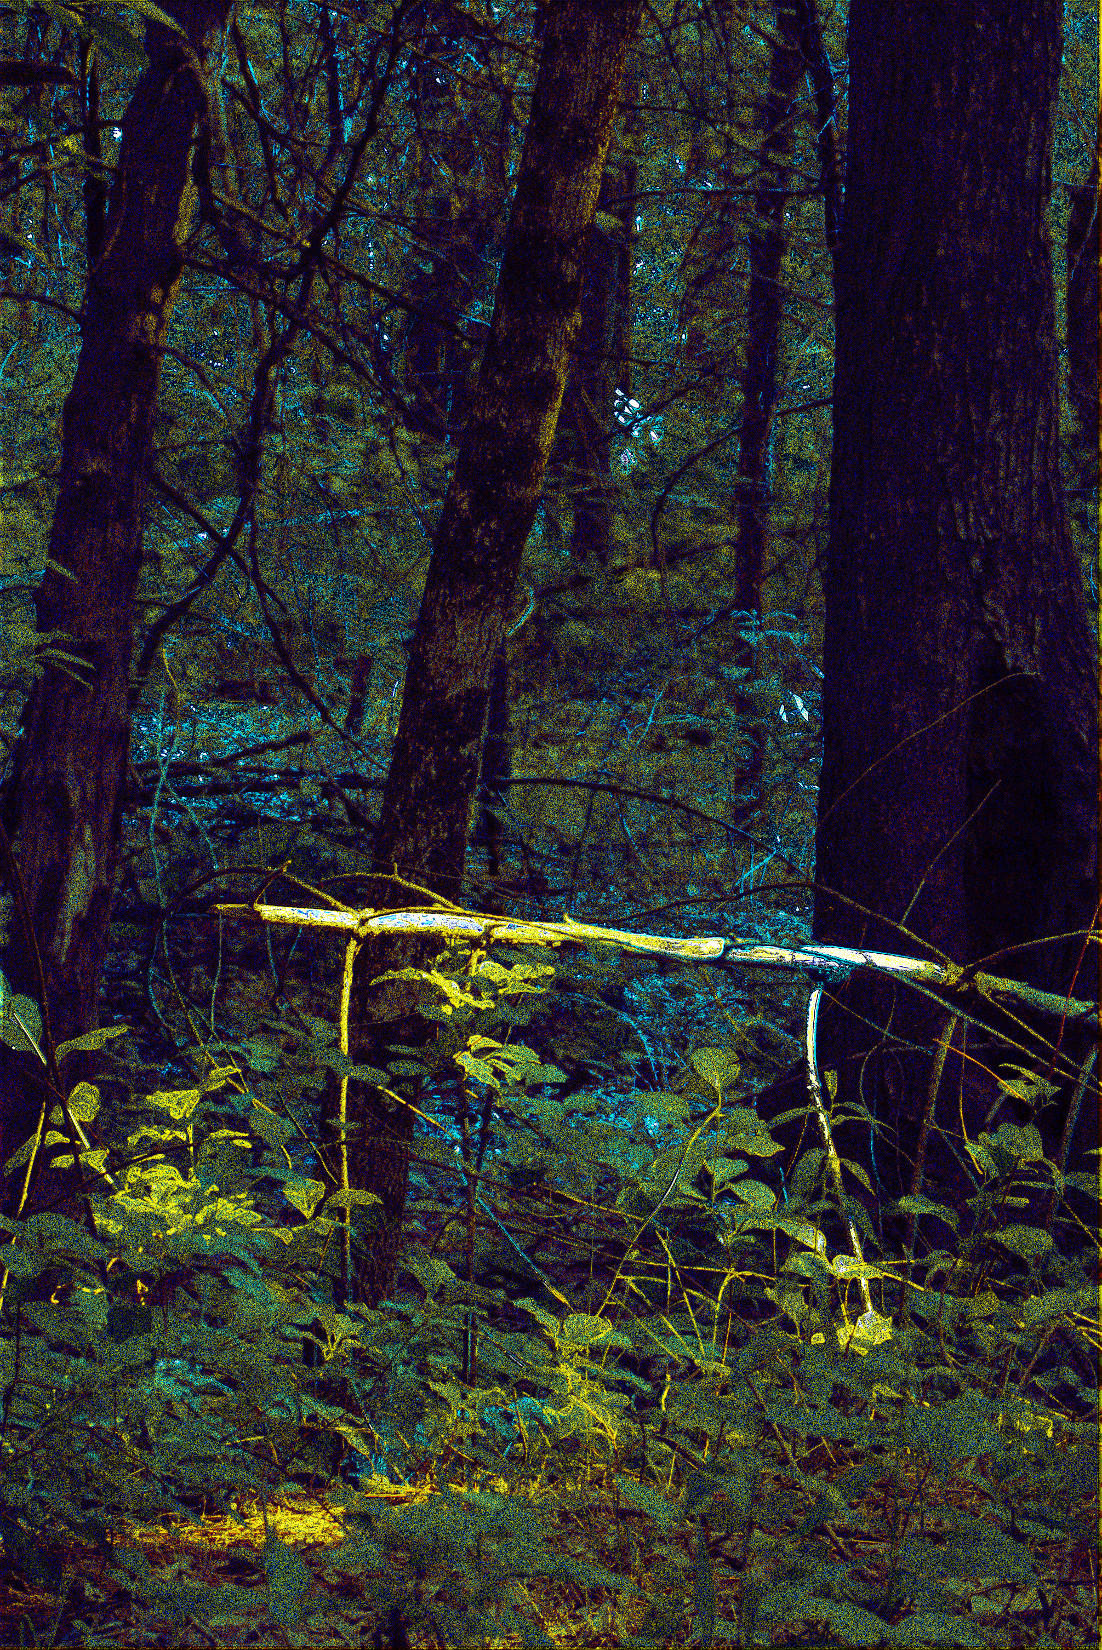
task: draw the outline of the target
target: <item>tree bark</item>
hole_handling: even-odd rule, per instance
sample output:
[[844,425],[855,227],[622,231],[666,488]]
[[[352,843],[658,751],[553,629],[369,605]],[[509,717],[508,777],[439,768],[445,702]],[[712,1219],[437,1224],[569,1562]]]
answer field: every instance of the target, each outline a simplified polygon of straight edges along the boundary
[[[184,28],[187,44],[159,23],[146,24],[147,63],[122,122],[122,141],[99,258],[89,272],[79,364],[63,413],[62,465],[47,568],[36,596],[36,631],[66,633],[81,664],[76,674],[48,664],[30,693],[5,806],[9,825],[18,832],[18,863],[33,939],[21,920],[18,899],[4,966],[14,989],[41,1000],[49,1034],[55,1044],[94,1028],[120,845],[121,795],[129,748],[128,685],[144,506],[163,345],[183,266],[183,253],[195,202],[188,162],[204,93],[195,76],[226,22],[227,0],[166,0],[166,8]],[[43,1093],[41,1070],[34,1057],[0,1053],[0,1086],[4,1087],[1,1163],[36,1129]],[[38,1180],[39,1202],[77,1190],[79,1177],[48,1175]],[[65,1087],[84,1073],[85,1063],[73,1058],[60,1071]],[[21,1172],[9,1186],[4,1209],[12,1214],[23,1182]],[[94,254],[99,229],[89,223],[89,248]]]
[[[608,566],[612,552],[611,536],[613,493],[611,465],[616,423],[616,389],[624,388],[622,347],[626,330],[623,306],[630,301],[630,257],[633,238],[635,163],[626,155],[614,172],[605,172],[598,206],[605,222],[592,225],[586,258],[580,308],[580,326],[565,392],[560,430],[567,440],[573,475],[573,523],[570,557],[593,570]],[[614,218],[619,222],[614,230],[607,220]]]
[[842,170],[840,157],[833,68],[823,43],[816,0],[802,0],[801,45],[815,107],[816,147],[819,169],[819,185],[824,207],[824,240],[831,258],[832,282],[836,292],[836,261],[842,210]]
[[769,81],[762,113],[762,136],[754,208],[756,221],[749,238],[749,284],[735,515],[735,609],[748,617],[747,630],[734,640],[731,663],[748,670],[745,687],[734,695],[734,704],[745,730],[750,750],[733,782],[742,799],[732,810],[732,822],[745,829],[758,812],[766,736],[753,700],[760,660],[756,627],[760,627],[768,516],[772,497],[772,433],[783,304],[781,273],[787,240],[786,217],[790,181],[795,99],[805,67],[801,46],[807,8],[803,0],[778,0]]
[[[641,14],[642,0],[564,0],[545,13],[540,63],[499,278],[491,329],[438,528],[411,651],[396,741],[385,788],[373,861],[378,873],[392,870],[453,900],[459,897],[486,718],[491,666],[510,607],[522,552],[537,508],[578,324],[583,263],[614,120],[625,59]],[[371,1305],[392,1291],[406,1195],[413,1112],[386,1100],[378,1088],[353,1083],[349,1097],[350,1182],[381,1197],[381,1216],[358,1268],[358,1288]],[[367,946],[359,959],[353,1002],[354,1050],[358,1059],[380,1067],[394,1038],[419,1047],[432,1029],[412,1017],[416,994],[372,987],[378,972],[410,963],[417,949]],[[399,889],[388,903],[411,903]]]
[[1099,412],[1098,362],[1099,346],[1099,155],[1097,147],[1086,183],[1071,188],[1066,244],[1067,387],[1077,426],[1077,450],[1087,492],[1097,489]]
[[[1058,462],[1058,377],[1051,254],[1046,227],[1053,114],[1062,54],[1059,0],[894,7],[854,0],[849,15],[850,97],[844,221],[839,256],[830,544],[824,575],[824,749],[817,836],[815,939],[976,962],[1050,990],[1089,997],[1096,988],[1093,954],[1083,938],[1096,912],[1097,762],[1095,671],[1081,578],[1069,539]],[[941,1018],[929,1001],[862,981],[823,1022],[822,1065],[840,1071],[840,1099],[865,1100],[887,1132],[874,1141],[878,1189],[892,1196],[912,1187],[916,1140]],[[960,1119],[973,1139],[998,1092],[983,1064],[998,1054],[959,1040],[947,1063],[925,1172],[961,1199],[971,1188]],[[1042,1130],[1050,1149],[1060,1135],[1058,1118]]]
[[[404,329],[405,378],[411,395],[404,416],[411,430],[443,441],[456,442],[465,423],[472,358],[487,329],[470,314],[485,284],[485,270],[494,262],[493,229],[502,205],[500,195],[483,176],[478,157],[479,136],[459,102],[455,83],[462,78],[464,53],[471,50],[471,22],[453,0],[429,0],[407,18],[407,26],[415,24],[418,57],[410,84],[411,116],[416,128],[415,197],[424,204],[415,222],[415,243],[428,264],[414,272],[407,289],[415,308]],[[441,174],[451,180],[441,188]]]
[[[509,718],[509,662],[507,645],[503,637],[495,653],[491,668],[486,721],[479,776],[479,821],[472,840],[479,840],[486,850],[488,876],[496,881],[500,874],[503,832],[500,811],[505,805],[505,792],[511,773],[511,748]],[[495,910],[503,910],[495,890],[490,896]]]

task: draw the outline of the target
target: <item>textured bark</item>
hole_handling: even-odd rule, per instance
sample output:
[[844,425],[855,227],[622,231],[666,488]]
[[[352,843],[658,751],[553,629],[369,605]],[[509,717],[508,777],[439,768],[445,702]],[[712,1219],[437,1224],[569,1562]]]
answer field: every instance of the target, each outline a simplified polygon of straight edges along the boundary
[[[802,0],[779,0],[768,87],[762,117],[762,137],[755,202],[756,227],[749,237],[749,285],[737,483],[735,561],[735,609],[761,623],[767,521],[772,495],[772,427],[777,395],[777,371],[783,303],[781,272],[787,240],[785,222],[791,166],[794,103],[805,66],[800,45],[808,8]],[[734,782],[743,799],[732,811],[732,822],[745,828],[756,812],[764,752],[764,733],[752,691],[736,693],[734,703],[749,739],[749,753]],[[755,688],[759,649],[752,632],[738,639],[732,649],[732,663],[748,669],[747,687]]]
[[410,79],[410,117],[418,134],[415,148],[413,197],[425,204],[415,221],[415,241],[423,264],[408,282],[408,295],[416,307],[404,328],[404,369],[411,400],[403,417],[411,429],[441,440],[456,441],[464,425],[468,406],[472,356],[485,339],[486,323],[471,318],[473,303],[485,289],[485,269],[494,262],[494,222],[499,216],[506,184],[503,176],[498,187],[486,180],[479,156],[479,136],[466,119],[455,88],[464,76],[464,57],[477,46],[477,25],[455,0],[423,0],[406,19],[418,49]]
[[842,170],[840,157],[833,68],[823,44],[816,0],[804,0],[801,6],[802,16],[801,44],[814,101],[819,182],[824,204],[824,239],[832,260],[832,279],[836,288],[836,258],[839,241],[842,207]]
[[1099,156],[1096,148],[1087,182],[1068,191],[1071,197],[1066,244],[1066,288],[1068,396],[1075,413],[1087,487],[1097,486],[1099,410],[1098,365],[1099,343]]
[[[504,807],[504,796],[511,773],[511,749],[509,719],[509,659],[505,639],[499,645],[492,664],[485,731],[479,776],[480,819],[471,841],[480,841],[486,850],[488,875],[495,879],[499,876],[502,841],[502,824],[499,810]],[[503,909],[495,898],[492,909]]]
[[[545,15],[540,63],[501,268],[491,329],[438,528],[411,651],[400,718],[375,843],[375,870],[391,868],[451,899],[459,898],[487,710],[491,666],[511,603],[523,547],[535,516],[578,325],[583,263],[614,119],[626,54],[639,20],[643,0],[564,0]],[[406,1193],[413,1113],[386,1100],[378,1089],[356,1084],[349,1097],[350,1183],[382,1198],[382,1217],[358,1272],[359,1289],[372,1305],[392,1289]],[[388,1039],[424,1043],[427,1027],[411,1017],[410,994],[371,986],[379,971],[410,961],[414,951],[365,946],[358,966],[353,1013],[357,1056],[378,1066]],[[406,903],[409,897],[392,889],[389,903]]]
[[[1052,118],[1061,59],[1059,0],[892,6],[853,0],[849,18],[850,90],[846,194],[839,260],[830,548],[824,575],[824,754],[819,809],[815,936],[821,940],[944,955],[960,964],[1001,953],[996,971],[1083,997],[1095,990],[1094,957],[1082,938],[1096,908],[1097,768],[1095,672],[1081,580],[1067,531],[1058,464],[1058,378],[1050,245],[1046,233]],[[876,1166],[882,1190],[906,1189],[940,1017],[924,1000],[863,982],[845,992],[846,1012],[825,1015],[823,1064],[840,1070],[842,1098],[863,1097],[892,1132],[877,1143]],[[971,1138],[997,1094],[973,1043],[946,1063],[939,1116],[956,1141],[934,1136],[925,1170],[961,1195],[968,1187],[957,1100]]]
[[[100,121],[100,86],[99,65],[94,45],[86,43],[82,49],[82,144],[86,157],[102,164],[102,135]],[[98,262],[104,247],[108,194],[106,177],[92,166],[86,172],[83,190],[86,226],[87,266],[90,270]]]
[[[443,194],[436,184],[442,167],[451,178],[472,181],[483,175],[475,157],[476,138],[456,104],[452,81],[463,75],[471,23],[452,0],[421,6],[419,24],[421,62],[412,82],[413,116],[419,136],[417,169],[421,195],[433,208],[418,220],[418,242],[432,251],[427,268],[417,270],[408,291],[419,307],[406,328],[405,368],[412,399],[405,416],[412,429],[456,447],[465,425],[473,386],[472,356],[485,342],[489,324],[472,318],[472,309],[484,286],[484,269],[497,262],[492,244],[505,201],[491,192],[476,199],[456,199],[454,182]],[[498,781],[508,776],[508,662],[504,640],[495,652],[480,773],[478,821],[469,840],[487,847],[489,875],[498,876],[501,835]],[[504,163],[499,184],[505,189]]]
[[[573,471],[574,517],[570,551],[572,559],[598,567],[606,567],[611,557],[612,480],[610,475],[616,423],[615,391],[623,385],[625,323],[622,311],[630,296],[630,261],[633,236],[635,165],[626,156],[614,173],[605,173],[598,205],[606,221],[592,226],[586,258],[581,303],[581,322],[563,402],[562,433],[568,436]],[[611,228],[606,219],[616,217],[619,227]]]
[[[94,1027],[120,844],[120,801],[130,739],[128,684],[144,504],[164,339],[183,265],[182,255],[194,205],[188,160],[203,96],[178,37],[156,22],[147,24],[148,67],[139,79],[122,124],[122,139],[99,260],[91,270],[82,318],[82,346],[74,382],[64,407],[62,464],[47,569],[36,597],[37,631],[65,631],[84,666],[75,677],[49,665],[32,686],[5,812],[18,833],[18,860],[34,933],[33,945],[16,913],[4,966],[15,988],[43,1001],[50,1035],[58,1043]],[[2,1161],[36,1129],[43,1088],[36,1062],[4,1050],[0,1078],[5,1091]],[[195,59],[201,64],[224,24],[228,0],[166,0],[166,9],[182,24]],[[49,1175],[38,1183],[41,1200],[65,1190]],[[82,1072],[74,1059],[61,1074],[67,1085]],[[95,252],[98,224],[89,222],[89,247]]]

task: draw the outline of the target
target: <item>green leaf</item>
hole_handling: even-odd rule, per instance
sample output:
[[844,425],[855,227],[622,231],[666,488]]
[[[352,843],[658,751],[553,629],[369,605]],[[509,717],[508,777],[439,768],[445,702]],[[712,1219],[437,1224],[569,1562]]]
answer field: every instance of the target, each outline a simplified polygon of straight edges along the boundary
[[41,1044],[43,1029],[41,1013],[33,1000],[23,995],[9,995],[7,981],[0,975],[0,1041],[18,1052],[35,1051],[41,1056]]
[[262,1074],[268,1074],[276,1070],[283,1057],[283,1047],[279,1039],[270,1035],[257,1035],[243,1039],[241,1045],[250,1068]]
[[562,1322],[561,1339],[580,1346],[590,1346],[596,1344],[631,1344],[623,1342],[622,1337],[613,1337],[612,1327],[606,1319],[587,1314],[569,1313]]
[[777,1229],[785,1232],[797,1241],[825,1258],[826,1250],[826,1242],[825,1235],[806,1219],[793,1215],[778,1213],[774,1223]]
[[792,1179],[797,1198],[809,1200],[819,1178],[825,1158],[825,1152],[820,1148],[815,1147],[805,1151],[796,1164]]
[[618,1498],[623,1504],[645,1513],[659,1530],[667,1531],[677,1527],[681,1521],[681,1508],[678,1501],[669,1499],[654,1488],[629,1477],[617,1477],[616,1484]]
[[995,1421],[995,1411],[972,1388],[960,1396],[938,1406],[908,1405],[901,1413],[901,1437],[909,1445],[924,1449],[936,1473],[948,1472],[953,1462],[999,1450],[1001,1439]]
[[851,1174],[871,1193],[874,1191],[867,1173],[860,1164],[848,1159],[840,1159],[841,1165]]
[[263,1105],[254,1100],[251,1114],[249,1119],[253,1132],[270,1145],[281,1146],[295,1131],[294,1126],[289,1119],[276,1115]]
[[[998,1079],[1001,1088],[1027,1104],[1036,1106],[1054,1098],[1059,1092],[1058,1086],[1042,1078],[1025,1067],[1009,1064],[999,1067]],[[1036,1144],[1040,1146],[1039,1133]],[[1005,1077],[1004,1073],[1012,1074]]]
[[98,1088],[88,1082],[81,1082],[74,1086],[67,1099],[67,1104],[70,1116],[75,1120],[84,1123],[94,1120],[100,1110],[100,1097]]
[[115,1025],[106,1027],[99,1027],[77,1037],[64,1042],[57,1047],[56,1054],[60,1059],[73,1051],[96,1052],[103,1048],[107,1042],[113,1038],[126,1035],[131,1028],[126,1025]]
[[179,1091],[153,1091],[146,1097],[147,1103],[168,1112],[170,1117],[180,1120],[190,1117],[194,1111],[200,1098],[201,1091],[196,1088]]
[[[6,1161],[3,1167],[5,1177],[9,1176],[29,1161],[35,1149],[37,1135],[31,1135]],[[5,1253],[5,1264],[11,1267],[10,1254],[10,1249]]]
[[862,1279],[877,1278],[891,1275],[873,1264],[863,1260],[859,1261],[852,1256],[840,1253],[836,1255],[830,1263],[831,1272],[839,1279]]
[[900,1198],[892,1207],[903,1213],[917,1216],[928,1214],[935,1216],[955,1230],[960,1222],[956,1212],[944,1205],[920,1195],[907,1195]]
[[270,1594],[269,1607],[272,1618],[285,1627],[294,1626],[301,1622],[304,1603],[310,1589],[310,1572],[298,1552],[269,1531],[264,1549],[264,1560]]
[[1098,1289],[1078,1289],[1059,1288],[1047,1292],[1042,1296],[1031,1296],[1022,1303],[1023,1321],[1027,1324],[1037,1323],[1072,1312],[1095,1316],[1098,1308]]
[[990,1137],[982,1133],[975,1142],[967,1148],[975,1166],[989,1177],[995,1177],[999,1172],[999,1166],[987,1148]]
[[776,1201],[776,1195],[767,1185],[751,1180],[739,1179],[729,1188],[734,1195],[748,1205],[769,1208],[774,1208]]
[[325,1207],[326,1212],[334,1208],[350,1208],[356,1206],[368,1206],[374,1204],[381,1204],[381,1198],[376,1194],[352,1188],[347,1189],[339,1189],[331,1194],[326,1202]]
[[452,1268],[437,1256],[421,1252],[410,1256],[404,1262],[405,1269],[413,1275],[423,1287],[427,1296],[433,1298],[440,1289],[453,1287],[458,1281]]
[[[1020,1126],[1009,1124],[1001,1124],[993,1138],[993,1144],[1002,1148],[1011,1156],[1026,1161],[1038,1161],[1043,1159],[1044,1153],[1040,1133],[1036,1126],[1031,1124]],[[1052,1093],[1051,1086],[1045,1085]]]
[[[825,1623],[829,1631],[831,1643],[849,1646],[879,1646],[889,1642],[896,1643],[897,1628],[891,1627],[881,1618],[852,1604],[818,1596],[812,1587],[793,1587],[782,1583],[767,1594],[760,1607],[763,1618],[783,1623],[788,1630],[798,1622]],[[961,1643],[971,1642],[962,1638]]]
[[1034,1259],[1049,1251],[1053,1245],[1053,1240],[1050,1234],[1043,1229],[1020,1225],[1011,1225],[992,1232],[992,1237],[1004,1247],[1024,1259]]
[[846,1337],[846,1345],[863,1356],[873,1348],[891,1340],[893,1332],[892,1322],[879,1314],[874,1310],[865,1313],[859,1318],[850,1335]]
[[918,1612],[891,1626],[890,1642],[893,1646],[912,1647],[916,1650],[924,1650],[928,1646],[944,1645],[954,1647],[984,1646],[990,1641],[963,1617],[939,1612]]
[[751,1108],[737,1107],[732,1108],[725,1121],[723,1143],[726,1150],[757,1157],[773,1157],[784,1149],[774,1140],[767,1127]]
[[[91,11],[84,13],[81,30],[85,38],[93,42],[105,61],[118,65],[122,69],[140,74],[147,66],[148,61],[142,45],[142,36],[133,23],[105,15],[96,16]],[[141,9],[138,0],[135,0],[135,9]],[[179,24],[173,26],[174,32],[179,32]]]
[[322,1182],[293,1175],[281,1181],[281,1189],[289,1202],[308,1218],[312,1217],[314,1211],[325,1193],[325,1187]]
[[738,1080],[741,1070],[741,1062],[723,1048],[703,1048],[692,1051],[689,1058],[692,1068],[701,1079],[718,1093]]
[[718,1195],[719,1191],[732,1189],[731,1182],[736,1181],[746,1170],[747,1166],[744,1160],[723,1157],[712,1163],[706,1162],[703,1166],[706,1171],[711,1173],[713,1192]]
[[706,1647],[714,1642],[716,1625],[715,1616],[716,1597],[714,1572],[706,1536],[702,1527],[697,1528],[695,1543],[694,1590],[694,1606],[696,1617],[696,1633]]
[[[178,21],[150,0],[113,0],[118,9],[130,9],[149,19],[159,23],[173,33],[186,39],[186,32]],[[98,0],[96,11],[101,10],[105,0]],[[120,18],[120,26],[126,26]]]

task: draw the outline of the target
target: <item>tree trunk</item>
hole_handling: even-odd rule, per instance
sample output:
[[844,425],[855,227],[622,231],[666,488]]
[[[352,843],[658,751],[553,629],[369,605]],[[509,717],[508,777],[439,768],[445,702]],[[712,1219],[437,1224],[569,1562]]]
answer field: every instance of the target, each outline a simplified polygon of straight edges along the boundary
[[[1070,201],[1065,250],[1067,359],[1067,393],[1076,421],[1070,444],[1078,473],[1077,482],[1088,501],[1096,499],[1098,476],[1099,402],[1098,367],[1099,289],[1099,154],[1096,148],[1086,183],[1069,189]],[[1088,518],[1097,523],[1097,505],[1092,512],[1088,506]]]
[[[598,205],[604,222],[592,226],[585,263],[579,332],[563,401],[562,434],[567,435],[573,473],[573,528],[570,547],[571,558],[593,570],[607,566],[610,560],[613,493],[611,465],[616,419],[615,390],[622,387],[624,361],[621,352],[626,330],[622,307],[630,295],[630,271],[625,271],[633,238],[635,166],[627,157],[616,170],[605,175]],[[609,219],[617,220],[618,227],[612,228]]]
[[[450,899],[459,898],[487,710],[491,666],[509,610],[523,548],[535,515],[578,324],[583,263],[614,119],[625,58],[641,14],[642,0],[563,0],[545,14],[540,63],[499,279],[491,329],[435,539],[408,667],[400,719],[376,836],[374,866],[380,874],[392,869]],[[406,1194],[413,1113],[366,1085],[352,1084],[349,1097],[350,1182],[382,1199],[381,1219],[358,1271],[359,1289],[372,1305],[392,1290]],[[359,1060],[381,1066],[388,1041],[423,1045],[432,1028],[412,1017],[415,995],[371,986],[378,972],[414,961],[418,948],[373,944],[361,952],[354,991],[354,1049]],[[411,897],[391,888],[389,904],[412,904]],[[379,903],[387,886],[380,876]]]
[[836,294],[836,263],[842,211],[842,171],[840,159],[833,68],[823,43],[816,0],[802,0],[801,45],[815,108],[816,147],[819,170],[819,185],[824,207],[824,240],[831,258],[832,282]]
[[731,663],[748,671],[744,688],[734,695],[734,705],[745,730],[750,750],[733,782],[742,799],[731,811],[733,824],[748,827],[759,806],[765,735],[754,701],[760,646],[753,627],[761,622],[767,522],[772,496],[772,431],[777,392],[777,372],[783,303],[781,273],[787,239],[785,218],[788,199],[794,119],[793,107],[805,66],[800,45],[808,9],[802,0],[778,0],[769,81],[762,116],[762,139],[754,206],[755,224],[749,239],[749,284],[736,500],[735,608],[746,616],[746,630],[733,642]]
[[[179,36],[151,20],[146,27],[147,68],[140,77],[122,123],[122,139],[100,256],[89,272],[78,367],[63,413],[62,465],[47,568],[36,596],[37,633],[64,631],[81,663],[77,676],[50,664],[36,680],[27,703],[5,813],[19,837],[18,863],[34,940],[24,931],[18,898],[4,967],[14,988],[42,1001],[49,1036],[55,1044],[94,1028],[120,844],[121,795],[129,750],[128,682],[145,497],[164,341],[183,266],[183,253],[194,206],[189,157],[203,98]],[[0,1081],[5,1093],[1,1162],[37,1128],[44,1083],[36,1060],[3,1050]],[[224,26],[228,0],[166,0],[166,9],[182,24],[190,50],[201,66]],[[56,1175],[41,1180],[39,1203],[66,1192]],[[22,1186],[21,1172],[8,1189],[4,1208],[12,1214]],[[60,1073],[67,1088],[84,1070],[75,1058]],[[89,223],[89,247],[94,253],[99,230]]]
[[[502,203],[482,174],[478,158],[479,134],[466,117],[455,89],[463,76],[463,63],[476,27],[453,0],[429,0],[407,18],[407,26],[414,26],[418,53],[410,79],[411,116],[416,130],[414,197],[424,204],[415,222],[415,245],[427,251],[427,267],[419,268],[408,283],[408,294],[415,307],[404,329],[405,378],[411,395],[404,419],[413,431],[444,441],[457,442],[466,416],[471,356],[486,331],[485,323],[470,319],[473,302],[482,292],[486,269],[494,262],[493,227]],[[452,180],[441,189],[441,173]]]
[[[1053,112],[1061,61],[1060,0],[1024,0],[1009,9],[977,4],[894,7],[854,0],[849,15],[850,89],[846,191],[839,261],[830,547],[824,575],[824,754],[819,804],[815,936],[822,941],[945,956],[1084,997],[1095,991],[1094,958],[1083,937],[1096,911],[1097,771],[1095,676],[1081,577],[1069,540],[1058,463],[1058,379],[1051,254],[1046,228]],[[942,1017],[929,1001],[862,980],[824,1017],[821,1065],[840,1071],[840,1099],[864,1099],[887,1132],[874,1143],[878,1187],[889,1196],[912,1187],[914,1148]],[[924,1172],[960,1199],[972,1186],[960,1123],[973,1139],[997,1094],[973,1032],[962,1055],[959,1036],[947,1066]],[[1060,1137],[1058,1119],[1042,1129],[1049,1147]]]
[[[500,874],[503,830],[500,812],[504,807],[508,780],[511,776],[511,749],[509,719],[509,662],[507,645],[503,637],[495,653],[491,668],[487,713],[479,776],[479,821],[473,836],[486,850],[488,876],[496,881]],[[486,908],[503,910],[496,889],[489,897]]]

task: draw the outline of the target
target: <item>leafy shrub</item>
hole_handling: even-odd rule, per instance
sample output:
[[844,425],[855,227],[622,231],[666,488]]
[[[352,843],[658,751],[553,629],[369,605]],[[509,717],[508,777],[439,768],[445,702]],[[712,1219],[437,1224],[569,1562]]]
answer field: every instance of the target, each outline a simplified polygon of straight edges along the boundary
[[[511,1040],[547,971],[477,957],[423,972],[442,1032],[431,1059],[445,1126],[420,1143],[399,1291],[378,1310],[333,1304],[329,1275],[343,1208],[287,1149],[299,1130],[277,1106],[278,1051],[244,1047],[259,1092],[237,1093],[243,1061],[214,1070],[202,1085],[149,1095],[129,1132],[84,1154],[90,1171],[111,1173],[110,1193],[91,1198],[95,1234],[51,1213],[7,1223],[1,1333],[0,1529],[8,1562],[30,1577],[50,1575],[47,1532],[98,1542],[133,1589],[147,1588],[117,1543],[135,1518],[181,1517],[344,1477],[347,1531],[340,1562],[360,1569],[365,1598],[460,1643],[515,1630],[532,1643],[531,1587],[615,1598],[620,1643],[661,1644],[683,1632],[687,1605],[697,1634],[747,1643],[950,1644],[1008,1642],[974,1602],[1003,1585],[1027,1615],[1052,1593],[1047,1552],[1092,1541],[1097,1440],[1089,1356],[1098,1325],[1089,1249],[1065,1255],[1037,1225],[1005,1219],[1022,1179],[1042,1162],[1036,1130],[1006,1126],[975,1144],[984,1179],[959,1251],[852,1261],[816,1147],[778,1180],[772,1134],[737,1096],[738,1068],[722,1050],[698,1049],[679,1088],[611,1097],[555,1090],[560,1073]],[[84,1123],[96,1116],[99,1095],[86,1084],[68,1100]],[[318,1023],[307,1040],[319,1063],[332,1058],[332,1033]],[[381,1479],[409,1490],[402,1503],[369,1496]],[[920,1223],[939,1210],[905,1198],[899,1211]],[[578,1519],[593,1533],[580,1549],[567,1535]],[[69,1136],[54,1126],[44,1144],[62,1149]]]

